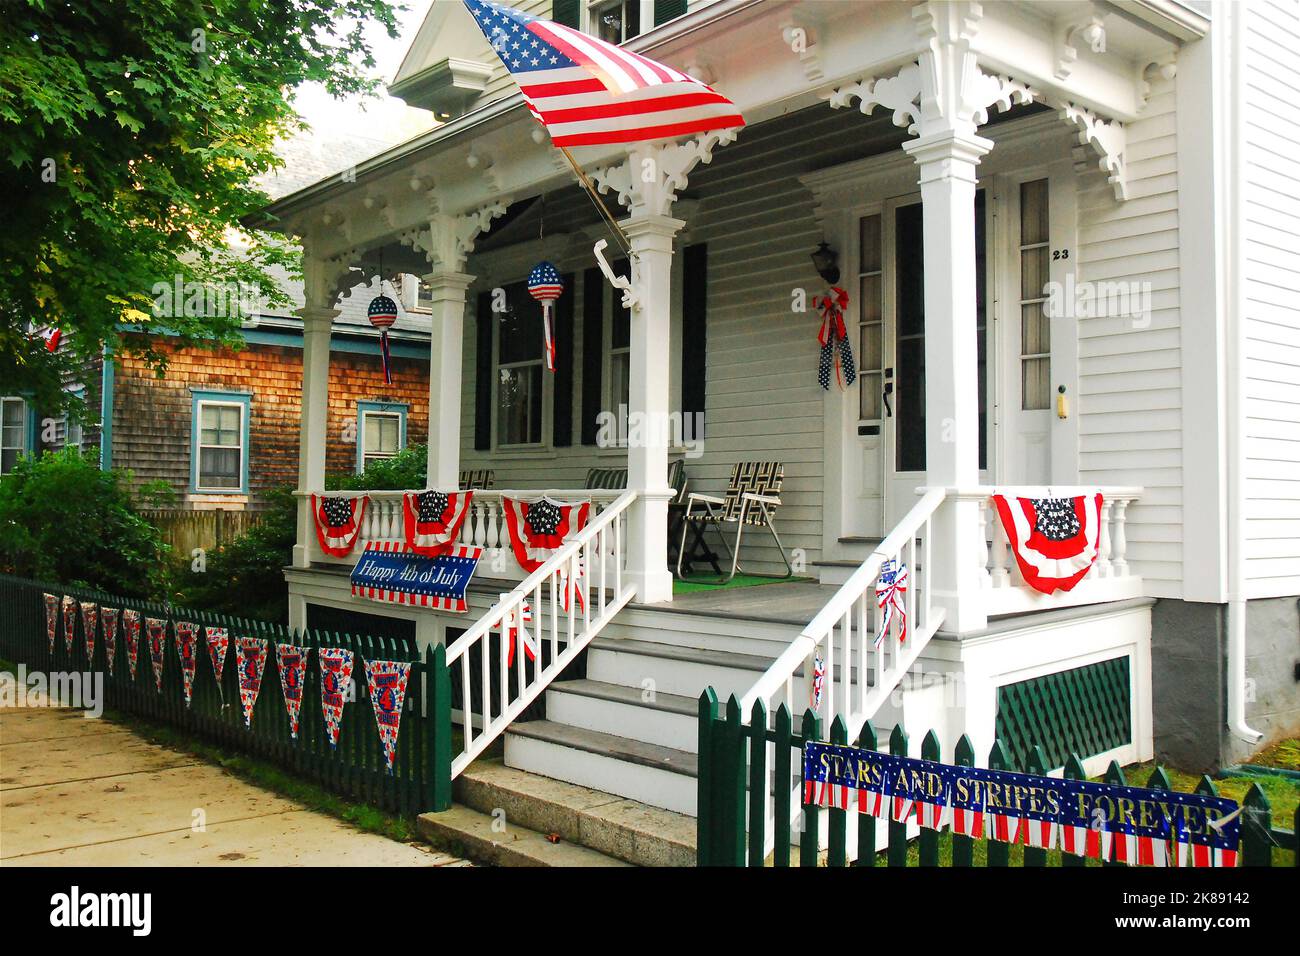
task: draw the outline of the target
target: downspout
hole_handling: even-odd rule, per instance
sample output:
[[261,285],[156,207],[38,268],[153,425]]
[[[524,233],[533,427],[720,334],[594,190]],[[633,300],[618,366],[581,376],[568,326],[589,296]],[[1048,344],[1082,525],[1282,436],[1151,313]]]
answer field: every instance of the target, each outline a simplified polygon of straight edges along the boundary
[[100,464],[101,470],[107,471],[112,469],[112,421],[114,401],[115,368],[112,348],[106,343],[101,354]]
[[1244,360],[1246,336],[1246,286],[1244,274],[1246,264],[1244,183],[1245,103],[1245,16],[1243,7],[1224,3],[1215,13],[1230,11],[1231,27],[1229,153],[1227,191],[1229,204],[1228,227],[1229,239],[1227,341],[1227,521],[1228,528],[1227,685],[1227,727],[1234,737],[1254,746],[1264,735],[1246,724],[1246,562],[1245,475],[1246,457],[1243,437],[1246,411],[1246,400]]

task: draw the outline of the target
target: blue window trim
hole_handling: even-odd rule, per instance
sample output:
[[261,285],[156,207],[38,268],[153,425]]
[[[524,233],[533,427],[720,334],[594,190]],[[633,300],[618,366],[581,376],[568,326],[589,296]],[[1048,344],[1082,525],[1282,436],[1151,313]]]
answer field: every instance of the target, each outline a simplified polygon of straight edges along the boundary
[[399,420],[399,451],[406,447],[407,437],[407,418],[409,405],[405,403],[385,402],[373,400],[358,400],[357,407],[355,468],[358,475],[363,469],[364,443],[364,415],[368,412],[376,412],[397,413]]
[[[251,403],[252,393],[248,392],[191,389],[191,460],[189,493],[196,495],[244,495],[248,494],[249,459],[250,455],[249,438]],[[241,482],[239,488],[199,489],[198,481],[200,422],[199,407],[202,402],[211,402],[227,404],[237,404],[241,406]]]

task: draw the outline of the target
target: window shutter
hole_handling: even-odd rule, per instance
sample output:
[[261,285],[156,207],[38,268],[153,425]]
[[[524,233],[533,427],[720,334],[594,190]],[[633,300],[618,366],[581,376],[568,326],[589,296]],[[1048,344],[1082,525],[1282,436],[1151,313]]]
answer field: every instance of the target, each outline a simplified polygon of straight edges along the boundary
[[654,0],[654,18],[656,26],[686,13],[687,0]]
[[[682,374],[681,410],[684,415],[705,412],[705,396],[707,337],[707,244],[700,243],[685,247],[683,254],[681,365]],[[705,436],[699,434],[694,436],[698,440]]]
[[492,353],[492,327],[491,294],[489,290],[479,293],[477,300],[476,333],[474,448],[478,451],[491,450],[492,409],[491,404],[491,381],[493,368]]
[[583,324],[583,357],[581,395],[581,441],[583,445],[596,445],[598,432],[598,417],[602,410],[603,322],[603,276],[598,268],[590,268],[584,271],[582,320]]
[[580,29],[580,0],[553,0],[552,9],[552,20],[575,29]]
[[562,278],[564,292],[554,304],[554,335],[556,351],[556,369],[554,374],[553,421],[552,443],[554,447],[570,447],[573,442],[572,428],[573,414],[573,352],[575,341],[573,333],[574,315],[575,273],[566,273]]

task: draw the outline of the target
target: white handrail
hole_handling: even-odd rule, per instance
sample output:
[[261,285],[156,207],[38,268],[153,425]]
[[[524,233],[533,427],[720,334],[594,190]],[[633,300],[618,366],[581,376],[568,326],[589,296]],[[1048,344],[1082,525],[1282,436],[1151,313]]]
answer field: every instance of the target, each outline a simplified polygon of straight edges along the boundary
[[[453,757],[451,770],[453,779],[480,755],[551,683],[634,596],[634,589],[624,581],[624,515],[637,496],[635,491],[624,492],[509,593],[501,595],[499,601],[446,649],[447,669],[459,668],[460,674],[460,709],[464,734],[461,751]],[[499,696],[494,709],[489,649],[493,632],[500,634],[499,658],[496,664]],[[513,693],[509,687],[508,634],[512,628],[520,628],[513,666],[517,679]],[[472,675],[470,649],[478,647],[478,675]],[[537,659],[528,665],[527,640],[535,641]],[[479,692],[480,713],[473,712],[475,683]],[[571,593],[567,609],[562,599],[567,589]]]

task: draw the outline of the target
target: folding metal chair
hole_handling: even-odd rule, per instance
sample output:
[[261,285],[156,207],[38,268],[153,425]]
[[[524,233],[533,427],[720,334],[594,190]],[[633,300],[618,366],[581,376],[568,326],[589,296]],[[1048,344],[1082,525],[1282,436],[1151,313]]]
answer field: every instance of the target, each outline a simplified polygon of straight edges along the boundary
[[[743,462],[735,465],[724,497],[692,492],[686,496],[686,513],[683,521],[677,560],[677,573],[681,578],[687,530],[694,527],[699,539],[705,528],[711,526],[715,528],[732,563],[730,573],[717,583],[728,583],[740,571],[739,556],[744,528],[749,527],[764,527],[772,537],[786,567],[785,575],[755,575],[763,577],[787,578],[793,576],[793,569],[774,525],[775,514],[781,503],[780,494],[784,476],[783,464],[778,462]],[[735,547],[729,545],[721,526],[729,522],[736,522]],[[697,510],[697,505],[703,505],[703,510]]]

